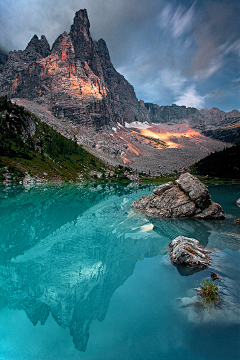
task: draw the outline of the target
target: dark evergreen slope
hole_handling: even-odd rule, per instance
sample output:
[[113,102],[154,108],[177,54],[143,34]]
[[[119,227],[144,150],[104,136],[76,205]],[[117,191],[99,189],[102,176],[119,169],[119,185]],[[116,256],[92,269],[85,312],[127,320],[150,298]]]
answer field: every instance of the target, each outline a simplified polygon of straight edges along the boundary
[[224,179],[240,179],[240,145],[237,145],[219,152],[216,152],[211,154],[197,163],[192,167],[193,170],[196,174],[205,176],[218,177]]
[[[88,152],[74,141],[66,138],[38,119],[34,115],[27,111],[22,107],[11,103],[5,96],[0,99],[0,175],[2,180],[6,179],[6,173],[12,173],[16,180],[22,179],[27,171],[32,175],[40,178],[62,180],[70,180],[89,179],[97,177],[105,178],[110,170],[105,164]],[[118,177],[114,169],[112,176]]]

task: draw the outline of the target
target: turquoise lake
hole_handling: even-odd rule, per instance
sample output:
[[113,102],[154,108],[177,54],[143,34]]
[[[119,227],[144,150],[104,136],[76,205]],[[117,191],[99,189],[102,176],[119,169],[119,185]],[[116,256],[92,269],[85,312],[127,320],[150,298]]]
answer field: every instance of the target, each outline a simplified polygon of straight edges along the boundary
[[[240,186],[217,185],[208,187],[213,200],[221,204],[226,216],[224,221],[184,219],[152,219],[129,208],[132,202],[146,194],[150,194],[156,185],[128,184],[77,184],[47,185],[30,188],[0,185],[0,360],[153,360],[157,359],[170,360],[240,360],[240,226],[235,222],[240,216],[240,208],[234,203],[240,196]],[[212,264],[208,269],[188,275],[171,264],[168,253],[168,243],[179,235],[196,238],[211,251]],[[196,291],[199,282],[210,276],[212,270],[221,275],[219,285],[223,292],[220,304],[211,308],[204,306]]]

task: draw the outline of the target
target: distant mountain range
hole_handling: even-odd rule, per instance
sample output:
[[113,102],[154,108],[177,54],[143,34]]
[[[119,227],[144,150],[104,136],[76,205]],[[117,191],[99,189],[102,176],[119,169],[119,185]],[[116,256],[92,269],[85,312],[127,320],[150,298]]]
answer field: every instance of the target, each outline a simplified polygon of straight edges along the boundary
[[[6,96],[21,105],[25,106],[47,123],[54,118],[54,128],[65,136],[67,130],[81,144],[85,145],[98,156],[107,156],[110,163],[112,158],[119,163],[132,164],[136,156],[144,156],[149,153],[151,157],[155,156],[158,162],[158,156],[152,152],[137,146],[141,143],[132,124],[151,124],[168,125],[185,124],[190,129],[194,129],[201,132],[240,124],[240,112],[236,110],[226,113],[216,108],[198,110],[194,108],[174,105],[168,106],[160,106],[137,99],[133,87],[112,65],[106,43],[103,39],[94,42],[90,33],[90,25],[86,9],[77,12],[69,33],[65,32],[58,37],[51,48],[44,34],[39,40],[37,35],[33,36],[24,51],[14,51],[7,54],[0,54],[0,96]],[[204,150],[187,161],[180,165],[183,166],[194,160],[196,156],[198,160],[214,150],[221,150],[224,146],[217,142],[206,145],[205,137]],[[151,170],[147,162],[143,167],[136,165],[134,169]],[[186,142],[178,146],[187,147]],[[153,147],[152,140],[148,145]]]

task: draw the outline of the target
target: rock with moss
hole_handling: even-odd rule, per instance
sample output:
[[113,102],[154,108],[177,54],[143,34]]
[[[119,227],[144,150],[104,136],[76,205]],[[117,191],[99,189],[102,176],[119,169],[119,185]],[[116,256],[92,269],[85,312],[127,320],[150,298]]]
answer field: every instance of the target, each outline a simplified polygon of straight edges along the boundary
[[170,260],[174,265],[189,266],[198,268],[199,270],[207,268],[210,264],[211,260],[209,256],[209,251],[205,250],[202,246],[199,241],[195,239],[182,236],[179,236],[173,240],[169,243],[170,253]]
[[133,208],[141,211],[151,216],[168,218],[173,217],[173,218],[184,217],[192,217],[200,219],[224,219],[224,214],[221,206],[211,200],[211,197],[207,188],[198,178],[188,173],[183,173],[175,183],[171,182],[164,184],[153,190],[153,194],[144,196],[140,199],[133,202],[131,206]]

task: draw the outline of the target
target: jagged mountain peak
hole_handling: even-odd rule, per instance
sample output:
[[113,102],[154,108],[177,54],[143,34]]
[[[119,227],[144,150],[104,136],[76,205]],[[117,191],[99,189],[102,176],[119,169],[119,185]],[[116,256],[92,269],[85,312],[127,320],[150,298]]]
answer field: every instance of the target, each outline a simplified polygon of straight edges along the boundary
[[79,26],[77,25],[82,25],[84,24],[88,29],[88,31],[90,27],[90,23],[88,17],[87,10],[85,9],[81,9],[75,13],[74,21],[74,25]]
[[85,41],[91,41],[90,28],[90,23],[88,17],[87,10],[85,9],[81,10],[79,10],[79,11],[75,13],[75,17],[74,18],[72,26],[71,24],[70,34],[73,38],[76,36],[80,36],[82,39],[82,35]]
[[42,35],[40,40],[36,34],[35,34],[30,41],[27,46],[25,50],[27,52],[36,52],[42,56],[43,57],[45,57],[49,55],[50,53],[50,46],[45,36],[43,35]]
[[93,41],[91,37],[90,30],[90,24],[87,13],[86,9],[82,10],[79,10],[75,15],[73,25],[72,23],[69,35],[70,34],[73,44],[75,49],[76,57],[82,61],[86,60],[89,65],[91,65],[93,54],[94,49],[93,46]]

